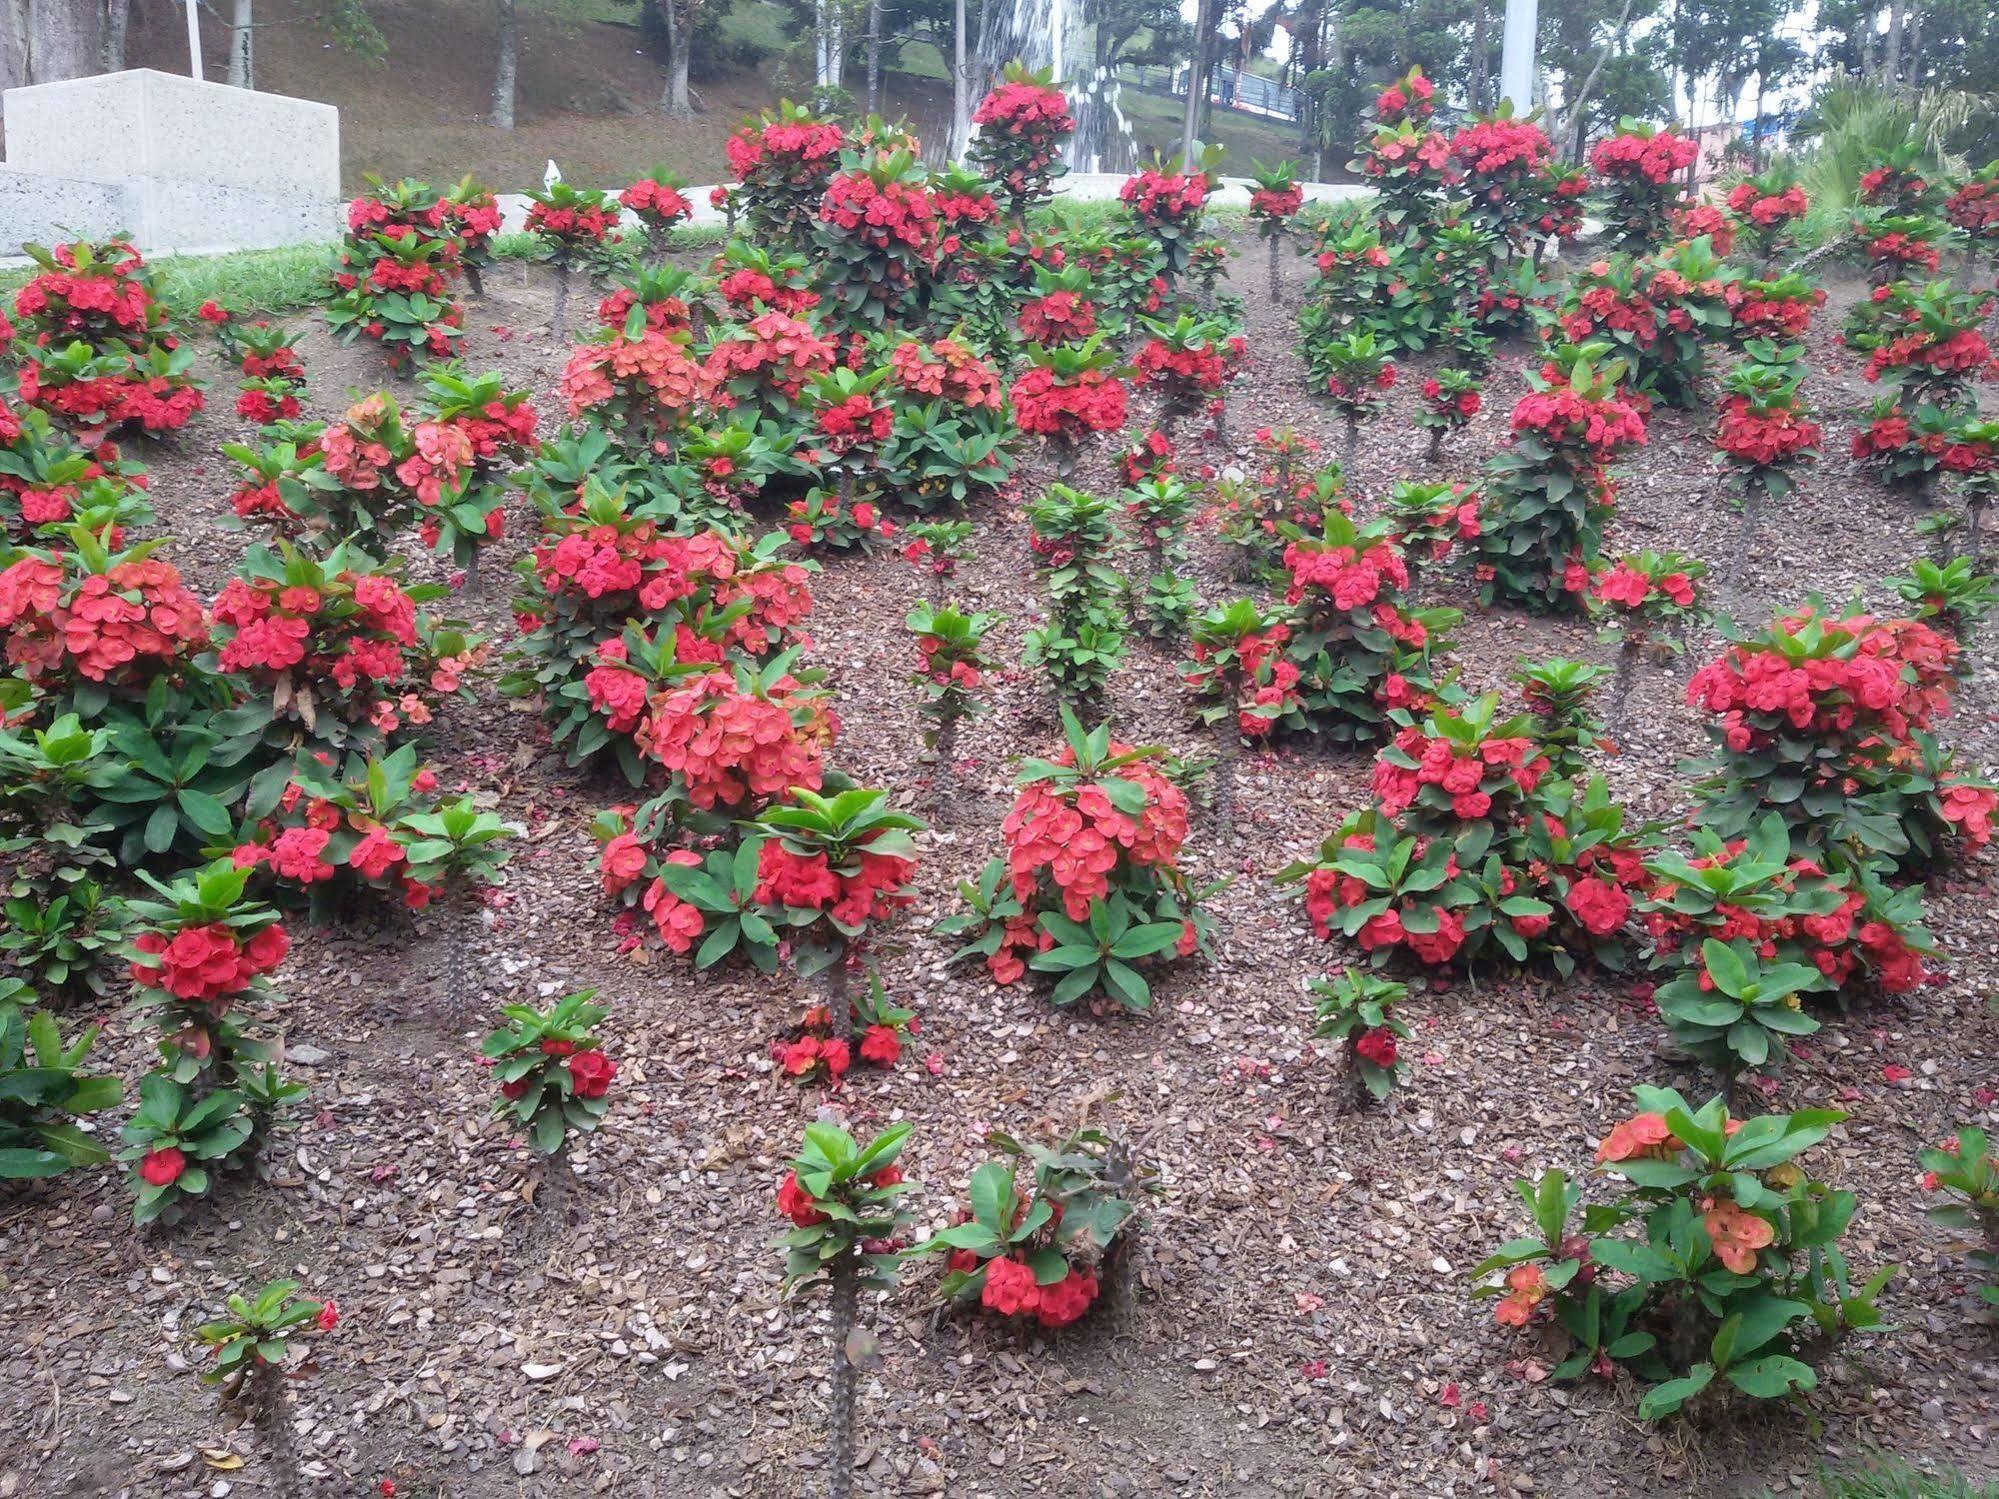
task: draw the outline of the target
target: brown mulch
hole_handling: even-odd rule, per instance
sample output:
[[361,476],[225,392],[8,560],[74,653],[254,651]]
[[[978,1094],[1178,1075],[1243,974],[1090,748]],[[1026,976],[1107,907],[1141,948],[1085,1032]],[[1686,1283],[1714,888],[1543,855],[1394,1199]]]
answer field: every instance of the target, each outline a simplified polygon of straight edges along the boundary
[[[191,1372],[190,1332],[231,1288],[291,1274],[344,1313],[293,1390],[299,1448],[318,1493],[480,1496],[582,1494],[781,1496],[819,1491],[827,1347],[822,1300],[783,1298],[771,1194],[804,1124],[829,1101],[860,1131],[908,1118],[919,1214],[943,1222],[993,1129],[1052,1135],[1089,1118],[1132,1137],[1161,1168],[1165,1188],[1114,1297],[1081,1325],[1051,1337],[932,1314],[928,1270],[865,1310],[887,1360],[862,1382],[859,1492],[876,1495],[1721,1495],[1803,1486],[1819,1465],[1875,1445],[1989,1472],[1999,1363],[1952,1236],[1925,1225],[1913,1152],[1965,1123],[1993,1124],[1995,955],[1991,862],[1936,883],[1930,917],[1949,958],[1944,979],[1908,998],[1833,1015],[1768,1097],[1777,1108],[1836,1103],[1853,1117],[1813,1161],[1863,1202],[1847,1247],[1856,1266],[1901,1265],[1882,1302],[1897,1330],[1840,1350],[1805,1406],[1647,1429],[1629,1383],[1553,1386],[1553,1345],[1508,1334],[1466,1296],[1468,1268],[1523,1225],[1510,1181],[1548,1165],[1578,1173],[1637,1083],[1709,1084],[1660,1058],[1662,1027],[1615,977],[1417,986],[1410,1080],[1383,1109],[1344,1113],[1339,1066],[1313,1052],[1305,984],[1348,956],[1317,944],[1269,877],[1365,800],[1366,758],[1287,746],[1244,762],[1228,840],[1197,823],[1189,852],[1199,875],[1226,876],[1218,962],[1165,977],[1154,1015],[1094,1021],[958,966],[929,928],[996,845],[1014,759],[1053,747],[1054,712],[1032,673],[1006,672],[991,715],[966,732],[950,818],[922,839],[921,898],[880,953],[888,991],[923,1020],[901,1066],[826,1098],[774,1076],[765,1048],[805,1002],[800,985],[617,950],[597,888],[589,817],[629,792],[562,769],[533,715],[490,694],[451,725],[445,781],[478,789],[530,831],[477,941],[478,1009],[598,985],[621,1070],[604,1130],[577,1146],[559,1224],[529,1200],[540,1177],[521,1143],[485,1117],[491,1089],[443,979],[444,913],[380,932],[303,929],[280,979],[282,1028],[313,1094],[266,1155],[266,1179],[234,1183],[181,1227],[137,1233],[121,1181],[102,1169],[0,1196],[0,1494],[253,1495],[271,1491],[264,1448]],[[924,580],[887,554],[832,562],[817,581],[811,660],[829,669],[844,726],[837,763],[928,810],[902,620]],[[1881,589],[1917,547],[1908,511],[1852,472],[1835,418],[1821,471],[1765,518],[1744,588],[1763,607]],[[1623,482],[1617,546],[1672,546],[1724,565],[1737,535],[1697,423],[1663,412]],[[178,445],[147,454],[172,554],[201,590],[217,589],[247,539],[221,526],[233,382],[214,366],[210,412]],[[1679,760],[1702,745],[1679,660],[1641,678],[1605,775],[1638,817],[1684,814]],[[1338,423],[1304,392],[1290,306],[1265,301],[1261,248],[1240,244],[1255,367],[1230,398],[1232,433],[1289,421],[1339,449]],[[544,273],[508,266],[468,313],[467,360],[534,386],[551,430],[562,351],[547,339]],[[1521,657],[1610,658],[1587,625],[1475,611],[1460,583],[1432,595],[1468,611],[1452,655],[1468,688],[1496,687]],[[960,599],[997,614],[1010,661],[1038,607],[1019,515],[984,514]],[[1139,643],[1110,694],[1119,736],[1204,752],[1167,649]],[[1420,360],[1364,436],[1357,480],[1367,496],[1423,464],[1411,412]],[[315,324],[304,350],[320,415],[379,382],[367,353],[336,347]],[[1448,447],[1442,472],[1470,477],[1523,384],[1518,351],[1490,379],[1486,413]],[[1999,759],[1989,648],[1949,732],[1970,761]],[[500,639],[511,632],[498,562],[457,607]],[[112,1013],[103,1054],[133,1079],[147,1064],[143,1029]],[[1195,571],[1210,603],[1235,595],[1212,534],[1198,538]],[[1850,368],[1816,383],[1828,415],[1864,400]],[[1815,352],[1829,360],[1850,287],[1821,316]],[[517,500],[505,552],[521,553],[530,517]],[[1107,453],[1083,477],[1109,484]]]

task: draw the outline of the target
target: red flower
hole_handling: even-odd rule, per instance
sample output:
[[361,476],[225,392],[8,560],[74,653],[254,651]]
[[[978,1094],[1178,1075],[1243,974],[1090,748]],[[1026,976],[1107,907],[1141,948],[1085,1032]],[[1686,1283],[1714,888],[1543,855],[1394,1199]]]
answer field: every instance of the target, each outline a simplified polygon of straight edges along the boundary
[[875,1066],[886,1068],[894,1066],[899,1059],[901,1048],[900,1035],[893,1026],[875,1025],[868,1027],[858,1048],[861,1059]]
[[337,1324],[340,1318],[340,1311],[336,1301],[329,1299],[323,1303],[316,1319],[316,1324],[320,1332],[330,1332]]
[[616,1071],[616,1064],[599,1050],[578,1051],[568,1059],[567,1065],[570,1073],[572,1090],[576,1097],[588,1100],[598,1099],[605,1095]]
[[817,1203],[799,1184],[795,1172],[788,1172],[777,1193],[777,1204],[779,1212],[790,1219],[797,1227],[812,1227],[829,1221],[827,1216],[818,1210]]
[[1024,1263],[1010,1257],[1000,1257],[988,1263],[981,1299],[983,1305],[1004,1315],[1033,1314],[1039,1309],[1042,1294],[1033,1271]]
[[1357,1037],[1354,1043],[1355,1054],[1382,1069],[1394,1068],[1398,1059],[1397,1038],[1392,1030],[1384,1026],[1368,1029]]
[[186,1157],[180,1149],[173,1147],[163,1147],[149,1151],[142,1159],[140,1165],[140,1175],[147,1184],[161,1187],[170,1185],[179,1179],[186,1167]]

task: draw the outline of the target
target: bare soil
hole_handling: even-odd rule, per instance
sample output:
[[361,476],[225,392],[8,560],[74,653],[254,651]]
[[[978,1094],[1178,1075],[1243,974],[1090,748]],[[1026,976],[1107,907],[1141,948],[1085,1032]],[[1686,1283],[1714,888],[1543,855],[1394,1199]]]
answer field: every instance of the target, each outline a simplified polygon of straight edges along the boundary
[[[965,736],[949,819],[922,839],[921,900],[879,952],[890,995],[919,1009],[923,1029],[901,1064],[828,1098],[775,1077],[765,1048],[808,1000],[800,985],[615,950],[586,823],[624,788],[562,770],[533,716],[491,696],[445,725],[444,778],[488,795],[529,833],[476,935],[477,1009],[596,984],[611,1007],[616,1103],[551,1208],[524,1144],[485,1116],[491,1088],[443,982],[444,912],[381,931],[303,930],[280,977],[281,1023],[313,1096],[268,1152],[265,1179],[239,1182],[181,1228],[136,1233],[120,1180],[103,1170],[0,1196],[0,1495],[251,1495],[272,1492],[271,1461],[253,1431],[190,1373],[190,1332],[232,1288],[290,1274],[343,1310],[291,1400],[313,1493],[435,1495],[793,1496],[819,1491],[828,1350],[822,1300],[782,1297],[771,1194],[804,1124],[828,1102],[860,1131],[908,1118],[923,1219],[944,1222],[993,1129],[1055,1135],[1088,1118],[1130,1136],[1162,1167],[1165,1189],[1107,1306],[1054,1337],[934,1314],[928,1273],[864,1309],[887,1358],[861,1385],[861,1492],[873,1495],[1734,1495],[1804,1487],[1819,1465],[1877,1446],[1991,1473],[1999,1363],[1959,1253],[1922,1219],[1914,1151],[1965,1123],[1995,1124],[1995,910],[1990,861],[1933,886],[1930,917],[1949,961],[1934,987],[1834,1017],[1767,1093],[1771,1107],[1837,1104],[1853,1116],[1813,1163],[1864,1203],[1848,1241],[1855,1265],[1900,1264],[1883,1304],[1897,1330],[1840,1350],[1803,1406],[1646,1428],[1629,1383],[1553,1386],[1555,1348],[1505,1332],[1466,1293],[1468,1268],[1523,1225],[1510,1181],[1543,1166],[1580,1172],[1641,1081],[1707,1091],[1707,1080],[1661,1060],[1662,1026],[1623,980],[1522,978],[1431,986],[1411,1000],[1413,1076],[1385,1108],[1345,1113],[1340,1065],[1313,1050],[1305,984],[1349,955],[1317,944],[1269,877],[1365,800],[1367,759],[1292,746],[1245,761],[1229,840],[1197,822],[1189,848],[1198,874],[1227,875],[1219,961],[1166,977],[1154,1015],[1095,1022],[946,961],[931,925],[996,846],[1014,760],[1054,746],[1053,709],[1035,676],[1015,669],[998,684],[996,711]],[[924,580],[888,555],[834,562],[815,584],[812,660],[830,669],[844,726],[838,764],[927,807],[902,618]],[[1761,606],[1881,590],[1914,549],[1911,514],[1850,471],[1837,418],[1822,469],[1766,518],[1746,586]],[[1665,412],[1624,483],[1616,546],[1671,545],[1724,564],[1736,537],[1697,424]],[[176,445],[148,454],[174,556],[204,590],[217,589],[246,539],[217,525],[229,484],[212,448],[238,428],[219,366],[209,414]],[[1676,820],[1687,810],[1676,763],[1702,743],[1681,660],[1641,679],[1605,774],[1637,815]],[[1249,299],[1254,368],[1230,398],[1232,434],[1290,421],[1339,451],[1338,421],[1308,397],[1291,344],[1300,265],[1281,309],[1265,301],[1261,247],[1242,242],[1237,282]],[[508,266],[468,313],[467,359],[535,387],[550,431],[562,351],[548,341],[545,272]],[[1610,657],[1586,625],[1476,612],[1452,582],[1434,593],[1470,613],[1451,656],[1467,688],[1497,687],[1522,656]],[[1007,617],[1001,649],[1012,661],[1038,606],[1019,514],[983,513],[960,598]],[[1202,751],[1167,649],[1138,645],[1110,694],[1119,736]],[[1363,441],[1361,492],[1421,468],[1413,366]],[[315,324],[305,346],[315,410],[328,415],[380,380],[366,353],[336,348]],[[1441,473],[1471,476],[1523,384],[1517,352],[1492,377],[1485,414],[1447,449]],[[1950,730],[1970,760],[1997,759],[1990,648]],[[503,639],[512,633],[498,564],[458,608]],[[131,1079],[146,1066],[143,1032],[113,1012],[104,1052]],[[1201,533],[1194,570],[1210,602],[1234,596],[1212,533]],[[1862,399],[1848,369],[1817,382],[1828,415]],[[530,516],[517,500],[505,551],[523,550]],[[1107,453],[1083,476],[1109,484]]]

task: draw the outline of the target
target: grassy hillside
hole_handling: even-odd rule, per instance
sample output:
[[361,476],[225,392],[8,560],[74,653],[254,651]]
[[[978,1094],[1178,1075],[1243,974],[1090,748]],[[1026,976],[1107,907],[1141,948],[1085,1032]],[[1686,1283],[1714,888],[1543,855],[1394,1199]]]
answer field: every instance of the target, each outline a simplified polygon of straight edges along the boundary
[[[767,55],[755,68],[737,68],[699,84],[702,113],[690,121],[669,121],[656,107],[664,76],[635,24],[636,6],[615,0],[522,0],[518,128],[506,133],[484,125],[497,35],[492,8],[481,0],[370,0],[368,9],[389,46],[386,59],[375,62],[337,47],[323,22],[322,0],[258,0],[257,81],[261,89],[329,102],[341,110],[343,182],[355,190],[366,172],[447,182],[470,171],[503,191],[537,184],[552,157],[573,182],[623,183],[661,161],[694,183],[724,176],[721,141],[742,115],[770,105],[784,89],[797,93],[796,25],[788,11],[768,0],[736,0],[722,27],[726,39],[750,42]],[[884,80],[885,113],[906,115],[926,139],[942,140],[949,129],[950,92],[942,61],[933,47],[915,46]],[[185,71],[186,37],[178,8],[135,7],[128,54],[131,65]],[[1176,146],[1181,101],[1127,90],[1124,103],[1143,154]],[[1288,154],[1292,137],[1258,120],[1224,114],[1215,133],[1241,164]],[[211,78],[223,74],[227,34],[214,12],[202,10],[205,65]]]

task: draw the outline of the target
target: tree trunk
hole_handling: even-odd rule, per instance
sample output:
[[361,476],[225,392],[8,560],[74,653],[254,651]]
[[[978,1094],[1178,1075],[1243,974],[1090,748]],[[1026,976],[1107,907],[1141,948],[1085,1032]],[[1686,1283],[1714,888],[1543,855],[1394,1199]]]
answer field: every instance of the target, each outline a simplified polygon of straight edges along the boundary
[[967,149],[970,136],[969,80],[967,54],[967,27],[966,0],[954,0],[953,125],[951,153],[954,160],[961,159]]
[[[1586,113],[1584,107],[1595,87],[1605,65],[1617,47],[1614,39],[1601,50],[1573,100],[1564,100],[1564,108],[1571,121],[1569,161],[1580,162]],[[1625,0],[1613,32],[1620,36],[1628,23],[1633,0]]]
[[1489,106],[1487,89],[1490,66],[1490,7],[1486,0],[1476,0],[1476,9],[1471,46],[1471,57],[1469,87],[1471,111],[1482,114]]
[[[99,71],[103,64],[103,10],[96,0],[10,0],[6,35],[0,36],[7,44],[8,61],[0,64],[0,74],[8,74],[10,83],[40,83],[89,76]],[[12,33],[21,33],[18,42]]]
[[1891,0],[1883,69],[1885,87],[1896,93],[1900,91],[1901,60],[1904,23],[1904,6],[1901,0]]
[[693,112],[688,84],[689,43],[691,27],[683,25],[678,11],[677,0],[657,0],[656,10],[666,35],[668,55],[666,81],[662,93],[660,108],[671,118],[690,118]]
[[1763,72],[1759,67],[1755,101],[1755,125],[1751,141],[1752,173],[1761,173],[1763,166],[1763,135],[1761,127],[1764,106],[1766,79]]
[[1324,18],[1322,5],[1314,4],[1307,7],[1299,21],[1303,34],[1298,64],[1299,118],[1301,152],[1315,152],[1319,146],[1319,101],[1316,95],[1306,91],[1306,80],[1319,68],[1322,51]]
[[845,48],[843,0],[815,0],[815,83],[822,88],[839,88],[843,77]]
[[518,31],[517,0],[495,0],[498,25],[497,55],[488,124],[494,128],[510,131],[515,128],[518,63]]
[[866,58],[866,112],[870,115],[877,113],[880,79],[882,0],[869,0],[867,19]]
[[229,58],[225,81],[228,86],[248,90],[255,89],[254,58],[254,0],[234,0],[231,26],[229,32]]
[[[107,0],[105,8],[103,46],[103,67],[108,73],[125,70],[125,52],[129,15],[129,0]],[[4,81],[0,81],[0,86],[8,86]]]
[[836,1260],[831,1272],[832,1329],[831,1398],[828,1433],[828,1492],[832,1499],[850,1499],[854,1453],[855,1372],[848,1351],[848,1341],[857,1321],[861,1268],[855,1256],[850,1254]]
[[1197,13],[1189,59],[1188,80],[1188,94],[1181,135],[1181,153],[1184,163],[1191,164],[1194,156],[1194,144],[1208,90],[1209,66],[1212,39],[1210,35],[1214,28],[1214,0],[1197,0]]

